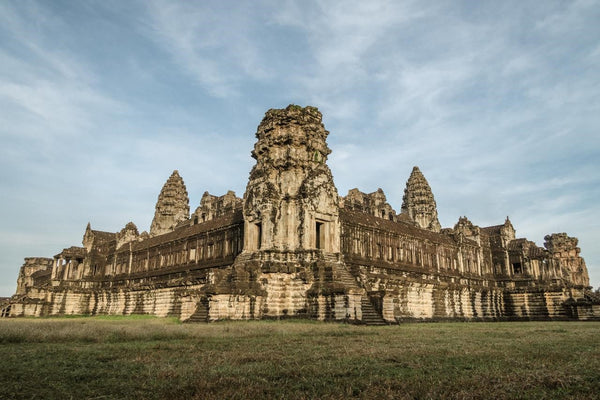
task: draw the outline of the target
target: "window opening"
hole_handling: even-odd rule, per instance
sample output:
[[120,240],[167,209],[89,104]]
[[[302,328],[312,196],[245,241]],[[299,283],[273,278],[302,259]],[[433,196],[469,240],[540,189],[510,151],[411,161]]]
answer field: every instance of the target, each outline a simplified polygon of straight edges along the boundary
[[262,225],[261,223],[257,223],[255,224],[256,228],[256,249],[260,249],[262,244]]
[[520,274],[524,271],[522,271],[522,267],[521,263],[517,262],[518,263],[512,263],[513,271],[514,274]]
[[318,249],[324,249],[324,223],[322,222],[317,221],[316,224],[316,229],[315,236],[316,240],[315,247]]

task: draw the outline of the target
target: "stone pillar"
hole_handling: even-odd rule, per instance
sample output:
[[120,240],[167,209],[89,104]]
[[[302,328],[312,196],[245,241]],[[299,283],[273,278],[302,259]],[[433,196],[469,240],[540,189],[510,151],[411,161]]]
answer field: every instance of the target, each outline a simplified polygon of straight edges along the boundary
[[130,241],[129,246],[129,257],[127,273],[130,274],[131,274],[132,270],[133,256],[132,244]]
[[65,263],[63,271],[63,280],[67,280],[70,279],[70,271],[71,261],[69,257],[65,258]]
[[53,262],[52,273],[51,277],[54,281],[54,279],[59,279],[59,277],[60,271],[59,273],[60,258],[56,257],[54,257]]
[[512,277],[514,275],[511,264],[510,263],[510,259],[509,255],[507,251],[505,251],[504,254],[505,254],[504,261],[504,265],[506,272],[506,274],[510,277]]

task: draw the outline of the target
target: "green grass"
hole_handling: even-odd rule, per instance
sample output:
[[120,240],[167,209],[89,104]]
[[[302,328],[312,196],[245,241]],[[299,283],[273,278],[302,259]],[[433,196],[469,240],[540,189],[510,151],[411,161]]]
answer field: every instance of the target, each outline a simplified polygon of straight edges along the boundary
[[540,399],[593,398],[600,396],[600,322],[434,323],[379,327],[370,327],[302,321],[223,322],[210,324],[180,324],[177,320],[146,317],[84,317],[80,318],[14,319],[0,320],[0,398],[5,399],[181,399],[231,398],[236,399],[272,398],[298,399],[307,398],[536,398]]

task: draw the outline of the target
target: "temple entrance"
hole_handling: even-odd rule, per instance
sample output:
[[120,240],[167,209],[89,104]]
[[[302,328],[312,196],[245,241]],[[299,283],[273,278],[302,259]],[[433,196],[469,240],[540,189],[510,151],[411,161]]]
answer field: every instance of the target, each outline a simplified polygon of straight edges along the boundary
[[262,244],[262,225],[261,223],[257,223],[256,225],[255,223],[256,229],[256,240],[255,247],[256,249],[260,249]]
[[325,249],[325,223],[321,221],[316,221],[315,240],[315,247],[318,249]]

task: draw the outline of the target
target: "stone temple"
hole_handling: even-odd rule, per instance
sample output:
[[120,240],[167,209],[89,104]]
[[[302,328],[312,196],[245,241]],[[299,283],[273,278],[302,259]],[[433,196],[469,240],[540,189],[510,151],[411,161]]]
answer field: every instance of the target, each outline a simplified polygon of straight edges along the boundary
[[543,248],[524,238],[517,238],[509,218],[497,226],[479,227],[462,216],[453,228],[441,228],[432,191],[422,172],[415,166],[407,181],[400,213],[394,210],[381,189],[369,194],[352,188],[345,197],[339,196],[327,160],[330,151],[321,113],[315,108],[290,105],[285,109],[270,109],[258,127],[252,156],[255,161],[242,199],[231,192],[219,197],[205,192],[198,207],[190,214],[188,194],[182,177],[175,170],[160,191],[149,233],[140,233],[132,222],[115,234],[86,227],[81,247],[68,247],[52,258],[26,258],[19,275],[16,294],[0,308],[3,316],[38,316],[72,314],[146,314],[177,317],[184,321],[211,321],[229,319],[296,318],[375,324],[430,320],[583,319],[600,319],[600,298],[590,290],[586,266],[575,238],[559,232],[546,236]]

